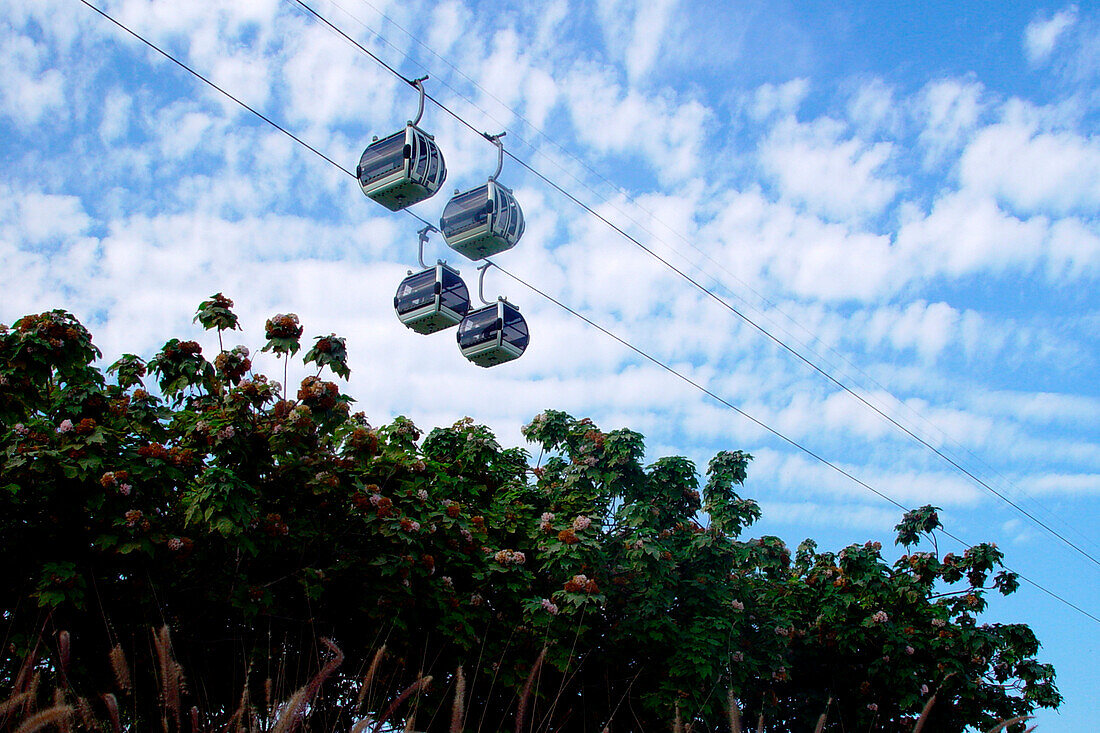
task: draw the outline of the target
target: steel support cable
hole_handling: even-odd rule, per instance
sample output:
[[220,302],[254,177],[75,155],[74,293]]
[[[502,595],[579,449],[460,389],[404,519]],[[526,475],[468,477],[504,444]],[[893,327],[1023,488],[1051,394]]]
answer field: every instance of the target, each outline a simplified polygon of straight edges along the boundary
[[[984,489],[995,496],[1051,535],[1099,567],[1100,559],[1085,550],[940,450],[889,415],[776,336],[705,285],[678,267],[513,153],[506,150],[505,154],[523,168],[620,235],[749,325],[834,385],[854,398]],[[414,83],[315,10],[303,0],[293,0],[314,17],[358,48],[396,76],[413,87]],[[483,137],[488,136],[430,94],[424,96],[463,126]]]
[[[909,511],[906,506],[806,447],[752,416],[676,369],[667,365],[554,297],[499,266],[489,263],[514,280],[668,372],[806,454],[900,509]],[[165,51],[86,0],[79,1],[113,24],[228,98],[280,131],[319,157],[353,178],[357,176],[321,152],[187,65],[179,61]],[[1099,618],[1026,576],[1016,573],[1018,577],[1070,608],[1099,623]],[[965,547],[969,545],[959,537],[941,528],[940,532]],[[425,219],[406,209],[406,213],[422,223],[430,225]]]

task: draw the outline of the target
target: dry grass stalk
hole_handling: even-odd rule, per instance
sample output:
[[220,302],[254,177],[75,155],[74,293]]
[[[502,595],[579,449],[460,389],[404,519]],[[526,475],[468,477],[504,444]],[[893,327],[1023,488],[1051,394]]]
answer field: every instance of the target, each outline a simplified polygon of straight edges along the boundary
[[383,658],[387,647],[384,643],[376,652],[361,685],[358,697],[358,705],[362,706],[364,700],[368,694],[381,661]]
[[111,724],[112,733],[121,733],[121,728],[118,704],[114,694],[108,693],[101,696],[105,704]]
[[197,706],[192,706],[190,711],[191,723],[191,729],[192,733],[199,733],[200,729],[200,713]]
[[28,718],[16,729],[14,733],[31,733],[52,725],[61,726],[64,730],[73,714],[73,707],[66,705],[51,707],[35,714]]
[[757,733],[764,733],[764,727],[765,721],[763,711],[759,715],[757,729]]
[[249,703],[250,697],[248,681],[248,673],[246,673],[245,680],[239,705],[225,725],[224,730],[227,731],[232,730],[236,733],[240,733],[241,727],[241,720],[245,718],[245,714],[249,707]]
[[[52,697],[52,708],[60,708],[66,706],[66,696],[64,690],[60,687],[55,687]],[[59,729],[59,733],[70,733],[71,729],[71,715],[56,723]]]
[[109,654],[110,663],[114,674],[116,684],[120,692],[125,693],[129,693],[132,688],[131,678],[126,658],[121,644],[116,644],[111,650]]
[[400,705],[413,693],[430,684],[432,677],[426,676],[418,679],[404,690],[399,695],[386,709],[383,714],[376,722],[372,729],[372,733],[377,733],[388,720]]
[[526,722],[528,704],[530,700],[534,682],[543,662],[548,649],[544,647],[537,658],[529,674],[524,687],[519,703],[516,720],[516,733],[522,733]]
[[988,730],[986,733],[996,733],[1005,729],[1012,725],[1028,720],[1034,717],[1030,715],[1022,715],[1010,719],[1004,720]]
[[743,733],[742,723],[740,710],[736,700],[735,694],[732,687],[728,691],[728,706],[729,726],[732,733]]
[[452,711],[450,729],[450,733],[461,733],[463,725],[465,710],[465,702],[466,682],[463,669],[460,665],[456,672],[454,700],[452,707]]
[[683,729],[681,717],[681,710],[678,702],[675,707],[675,718],[673,728],[673,733],[683,733]]

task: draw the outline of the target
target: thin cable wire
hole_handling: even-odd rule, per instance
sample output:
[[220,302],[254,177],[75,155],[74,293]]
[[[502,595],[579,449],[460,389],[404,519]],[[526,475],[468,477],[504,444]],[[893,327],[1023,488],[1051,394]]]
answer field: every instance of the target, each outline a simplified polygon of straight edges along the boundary
[[[969,470],[955,460],[901,423],[779,338],[705,285],[661,255],[510,151],[504,150],[506,155],[526,170],[663,265],[766,337],[834,385],[854,398],[944,461],[1066,545],[1100,568],[1100,559],[1078,545]],[[303,0],[293,0],[314,17],[407,83],[413,82],[315,10]],[[461,124],[480,136],[485,134],[433,96],[427,93],[425,97]]]
[[[703,393],[825,465],[902,510],[908,511],[907,507],[886,494],[874,488],[854,475],[752,416],[676,369],[654,357],[550,295],[501,267],[490,262],[502,272],[521,284],[668,372],[684,381]],[[288,136],[321,158],[353,177],[357,177],[327,156],[188,66],[95,6],[86,0],[79,1],[115,25],[219,92]],[[1016,573],[1021,579],[1071,608],[1100,624],[1100,619],[1047,588],[1025,576]],[[956,535],[941,529],[942,533],[964,546],[970,546]],[[406,209],[406,213],[424,224],[430,224],[417,214]]]

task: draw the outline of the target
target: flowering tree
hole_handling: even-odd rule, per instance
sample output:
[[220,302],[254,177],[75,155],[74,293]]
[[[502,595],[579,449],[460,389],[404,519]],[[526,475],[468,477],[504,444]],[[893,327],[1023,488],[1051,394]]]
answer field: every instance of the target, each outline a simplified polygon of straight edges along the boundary
[[[982,544],[956,556],[918,549],[940,525],[934,506],[908,513],[896,529],[907,553],[890,565],[875,542],[823,553],[808,539],[793,554],[778,537],[741,538],[761,513],[757,503],[740,495],[752,456],[723,451],[710,462],[702,490],[692,462],[674,456],[643,466],[643,436],[628,430],[602,431],[590,421],[547,410],[523,430],[548,459],[533,468],[524,449],[503,449],[488,429],[468,419],[425,435],[405,417],[375,429],[323,371],[348,377],[346,342],[335,335],[319,337],[304,358],[319,367],[289,400],[283,387],[252,371],[247,347],[224,349],[208,362],[196,342],[171,339],[149,363],[128,354],[101,374],[90,335],[70,314],[53,310],[0,329],[0,608],[11,653],[0,668],[0,682],[15,685],[21,658],[38,646],[48,672],[88,699],[108,686],[107,658],[135,725],[163,719],[158,694],[121,685],[117,660],[151,658],[144,630],[168,622],[179,661],[193,683],[185,690],[208,724],[232,719],[244,730],[263,730],[274,714],[272,688],[297,686],[322,667],[319,638],[336,639],[348,658],[369,667],[370,684],[357,691],[355,667],[347,663],[309,708],[318,730],[350,729],[353,718],[385,708],[388,697],[429,673],[436,682],[418,685],[399,713],[426,730],[660,730],[678,720],[699,730],[726,730],[742,715],[772,731],[809,730],[824,712],[826,730],[909,731],[934,693],[924,730],[961,731],[1060,703],[1052,668],[1035,660],[1039,644],[1027,626],[978,623],[987,591],[1011,594],[1018,586],[995,546]],[[268,320],[266,349],[288,358],[299,351],[302,330],[293,314]],[[219,334],[237,326],[230,299],[218,294],[202,304],[196,320]],[[459,688],[467,712],[455,723],[439,711]],[[69,639],[90,652],[69,667]]]

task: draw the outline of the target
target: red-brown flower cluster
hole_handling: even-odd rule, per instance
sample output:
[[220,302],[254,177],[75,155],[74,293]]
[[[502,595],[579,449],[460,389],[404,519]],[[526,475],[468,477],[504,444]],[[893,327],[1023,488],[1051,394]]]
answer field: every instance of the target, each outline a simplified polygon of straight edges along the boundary
[[455,501],[446,507],[446,514],[452,518],[456,518],[460,515],[461,511],[461,505]]
[[137,452],[140,456],[160,460],[166,460],[169,454],[166,448],[159,443],[153,443],[148,445],[140,447]]
[[575,593],[585,593],[591,595],[599,592],[598,586],[594,580],[588,578],[583,574],[574,575],[574,576],[564,584],[565,591]]
[[376,513],[379,518],[384,518],[392,516],[394,513],[392,500],[390,498],[382,496],[375,502],[376,508]]
[[292,313],[288,314],[279,314],[267,320],[265,326],[265,335],[267,339],[284,338],[296,338],[301,336],[303,332],[303,328],[299,325],[299,320],[297,314]]
[[299,400],[314,410],[325,411],[332,409],[337,403],[339,395],[339,389],[335,383],[325,381],[315,376],[308,376],[302,382],[297,396]]
[[558,540],[567,545],[572,545],[577,543],[580,541],[575,532],[571,529],[564,529],[557,533]]

